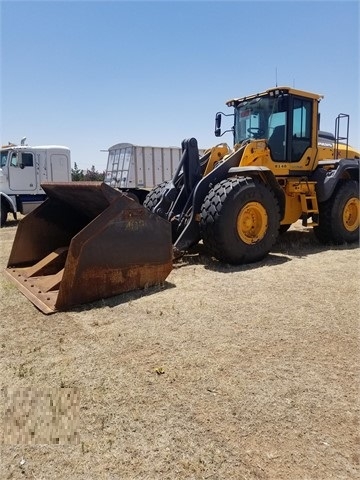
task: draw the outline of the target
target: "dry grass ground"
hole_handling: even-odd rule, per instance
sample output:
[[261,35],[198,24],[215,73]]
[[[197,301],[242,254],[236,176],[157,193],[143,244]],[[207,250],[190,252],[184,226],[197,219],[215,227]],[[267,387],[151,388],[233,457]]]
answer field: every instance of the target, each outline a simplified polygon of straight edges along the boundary
[[[1,293],[1,339],[2,433],[0,477],[4,479],[183,479],[339,480],[360,478],[359,377],[359,250],[357,245],[328,249],[319,245],[311,232],[299,227],[286,232],[268,259],[250,266],[234,267],[222,265],[204,256],[200,248],[177,264],[163,287],[134,292],[67,312],[44,316],[1,275]],[[0,268],[6,266],[16,228],[15,222],[1,230]]]

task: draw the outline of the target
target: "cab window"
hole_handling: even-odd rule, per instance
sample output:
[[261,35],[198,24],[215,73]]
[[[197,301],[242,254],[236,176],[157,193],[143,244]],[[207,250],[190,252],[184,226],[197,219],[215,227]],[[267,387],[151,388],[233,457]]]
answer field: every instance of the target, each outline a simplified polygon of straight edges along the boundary
[[293,110],[292,142],[291,160],[294,162],[300,161],[305,152],[311,145],[311,122],[312,104],[310,100],[294,99]]
[[21,163],[23,167],[31,167],[34,165],[33,158],[33,154],[31,153],[22,153],[22,159]]
[[287,136],[288,120],[289,98],[286,96],[274,99],[274,107],[269,117],[268,128],[268,143],[273,161],[279,162],[283,162],[287,160]]
[[18,156],[17,152],[12,152],[11,154],[10,165],[14,167],[17,167],[18,165]]
[[18,167],[22,168],[27,167],[33,167],[34,165],[33,153],[29,153],[21,152],[23,153],[17,152],[12,152],[10,161],[10,165],[13,167]]

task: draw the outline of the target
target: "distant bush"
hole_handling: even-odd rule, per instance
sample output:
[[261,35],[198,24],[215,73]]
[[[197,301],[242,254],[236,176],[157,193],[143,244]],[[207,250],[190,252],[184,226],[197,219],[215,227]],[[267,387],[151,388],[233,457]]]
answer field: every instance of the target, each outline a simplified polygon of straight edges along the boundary
[[71,175],[72,181],[104,181],[105,176],[105,172],[100,172],[95,169],[95,166],[92,166],[90,170],[88,168],[86,171],[79,169],[76,162],[74,164],[74,168],[71,169]]

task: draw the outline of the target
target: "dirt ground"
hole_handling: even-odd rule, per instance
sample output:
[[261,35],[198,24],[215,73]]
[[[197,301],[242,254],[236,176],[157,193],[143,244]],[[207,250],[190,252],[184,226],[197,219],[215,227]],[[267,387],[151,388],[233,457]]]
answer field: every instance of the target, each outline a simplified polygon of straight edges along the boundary
[[[360,268],[358,245],[328,248],[319,245],[311,231],[297,226],[283,235],[270,255],[263,261],[250,266],[234,267],[223,265],[205,256],[200,246],[176,264],[164,286],[131,293],[49,316],[42,315],[4,276],[0,275],[1,299],[0,377],[2,386],[1,446],[0,479],[100,479],[117,480],[208,479],[335,480],[360,478],[360,434],[359,430],[360,356],[359,316]],[[0,230],[0,269],[5,268],[17,226],[15,222]]]

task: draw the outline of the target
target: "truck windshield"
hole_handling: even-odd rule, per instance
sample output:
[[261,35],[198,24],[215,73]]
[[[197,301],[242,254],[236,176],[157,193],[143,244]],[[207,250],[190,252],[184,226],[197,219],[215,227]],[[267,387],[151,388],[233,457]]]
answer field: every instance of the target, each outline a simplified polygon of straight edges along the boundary
[[5,166],[6,166],[7,163],[8,151],[1,151],[1,168]]
[[235,106],[234,135],[234,141],[241,144],[244,140],[253,139],[269,139],[276,127],[281,126],[285,131],[287,120],[287,97],[262,96],[252,99],[243,101]]

